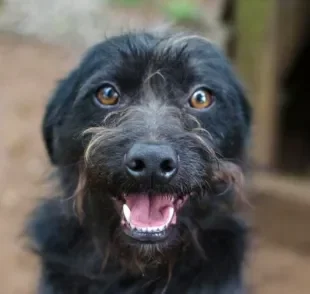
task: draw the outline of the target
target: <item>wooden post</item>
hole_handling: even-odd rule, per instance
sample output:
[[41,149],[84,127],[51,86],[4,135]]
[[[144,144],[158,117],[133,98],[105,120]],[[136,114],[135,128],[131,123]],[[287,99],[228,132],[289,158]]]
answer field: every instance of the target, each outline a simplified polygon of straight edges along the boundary
[[277,42],[278,38],[277,23],[277,0],[239,0],[237,8],[238,49],[237,60],[237,67],[249,90],[249,98],[252,104],[254,111],[253,146],[252,154],[255,165],[266,167],[271,167],[274,158],[273,154],[274,138],[276,127],[276,111],[275,106],[278,100],[277,93],[277,82],[278,78],[277,67]]
[[238,68],[249,89],[250,97],[254,110],[253,148],[252,153],[255,164],[259,167],[270,169],[276,167],[277,159],[276,153],[277,148],[282,148],[278,146],[279,128],[279,118],[281,106],[280,103],[282,87],[280,77],[283,72],[292,61],[304,32],[305,20],[307,17],[307,0],[254,0],[250,1],[246,0],[239,0],[238,5],[238,31],[239,35],[238,54]]
[[279,2],[274,0],[270,8],[270,17],[266,20],[268,24],[266,28],[266,38],[261,49],[262,54],[261,58],[258,58],[259,64],[257,64],[255,73],[258,82],[253,95],[255,102],[253,103],[254,107],[254,120],[253,157],[255,164],[262,168],[270,168],[274,167],[276,157],[275,156],[275,149],[277,145],[277,140],[279,117],[279,100],[280,96],[279,87],[279,46],[279,37],[280,31],[278,27],[278,16],[279,12],[278,7]]

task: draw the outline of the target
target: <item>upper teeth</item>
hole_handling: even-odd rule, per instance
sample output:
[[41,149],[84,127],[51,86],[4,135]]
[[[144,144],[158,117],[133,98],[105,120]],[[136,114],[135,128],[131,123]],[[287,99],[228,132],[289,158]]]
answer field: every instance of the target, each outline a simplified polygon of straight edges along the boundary
[[174,208],[173,207],[169,207],[169,215],[167,223],[168,225],[170,223],[173,217],[174,213]]
[[125,203],[123,206],[123,213],[125,218],[128,223],[130,223],[130,220],[131,212],[129,208]]
[[174,215],[174,209],[173,207],[169,207],[169,215],[165,224],[161,226],[145,227],[138,227],[134,226],[131,222],[131,212],[129,207],[127,206],[129,205],[124,204],[123,207],[123,212],[125,219],[132,229],[135,229],[139,231],[146,232],[157,232],[165,230],[170,223]]

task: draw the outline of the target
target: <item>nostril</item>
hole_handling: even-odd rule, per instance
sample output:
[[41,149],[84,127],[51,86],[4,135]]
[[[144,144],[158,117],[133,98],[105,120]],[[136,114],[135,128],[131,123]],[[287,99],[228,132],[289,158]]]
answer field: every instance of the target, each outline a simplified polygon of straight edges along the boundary
[[127,163],[127,167],[133,171],[138,172],[139,172],[143,171],[146,167],[144,162],[142,161],[144,160],[139,159],[135,159],[133,160],[132,160]]
[[124,168],[127,175],[139,182],[144,183],[168,183],[177,173],[179,166],[179,159],[177,155],[173,149],[168,145],[161,144],[143,143],[136,143],[129,149],[128,153],[124,155]]
[[167,173],[174,171],[176,169],[176,165],[174,161],[170,159],[165,159],[167,160],[162,161],[160,165],[160,168],[162,172]]

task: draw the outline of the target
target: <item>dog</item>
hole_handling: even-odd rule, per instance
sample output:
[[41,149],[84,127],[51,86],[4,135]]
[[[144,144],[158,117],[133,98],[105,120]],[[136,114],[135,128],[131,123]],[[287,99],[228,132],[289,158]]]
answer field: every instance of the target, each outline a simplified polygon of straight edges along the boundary
[[242,85],[221,49],[207,39],[191,33],[136,31],[110,37],[89,49],[83,56],[79,64],[58,84],[47,105],[42,125],[44,141],[48,155],[55,168],[54,178],[58,185],[53,194],[37,205],[27,224],[27,231],[32,249],[41,259],[41,275],[37,285],[39,294],[164,293],[242,294],[246,292],[243,273],[248,241],[248,225],[238,212],[238,203],[243,197],[243,186],[251,124],[251,109]]

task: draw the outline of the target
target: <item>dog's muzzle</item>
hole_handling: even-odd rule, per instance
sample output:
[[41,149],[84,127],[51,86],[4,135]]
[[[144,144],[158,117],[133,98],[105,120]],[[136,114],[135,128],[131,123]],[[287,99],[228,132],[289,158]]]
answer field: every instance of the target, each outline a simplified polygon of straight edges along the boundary
[[[132,238],[140,241],[151,242],[157,242],[163,240],[168,236],[172,226],[176,224],[176,214],[186,200],[187,195],[179,195],[158,193],[146,190],[144,193],[138,193],[124,194],[122,198],[124,203],[122,207],[122,225],[125,233]],[[124,168],[129,176],[140,185],[146,187],[151,187],[167,185],[174,177],[178,173],[179,161],[177,154],[170,145],[159,143],[135,143],[124,157]]]

